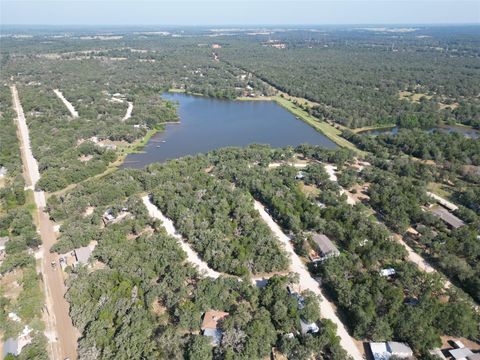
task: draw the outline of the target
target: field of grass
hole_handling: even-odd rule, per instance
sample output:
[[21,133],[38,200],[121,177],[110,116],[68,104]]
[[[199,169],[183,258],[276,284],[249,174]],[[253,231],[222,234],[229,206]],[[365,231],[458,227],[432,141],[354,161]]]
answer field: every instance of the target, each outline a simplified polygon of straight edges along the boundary
[[355,133],[359,133],[367,131],[376,130],[388,129],[392,128],[396,126],[395,124],[386,124],[382,125],[376,125],[368,126],[352,129],[349,130]]
[[427,184],[427,189],[431,192],[447,199],[449,199],[452,194],[452,190],[447,186],[443,184],[432,182],[431,182]]
[[347,148],[354,151],[360,155],[365,155],[366,153],[356,147],[356,146],[340,136],[341,131],[337,129],[331,125],[323,121],[320,121],[300,108],[296,106],[288,100],[279,96],[272,98],[280,105],[289,111],[294,115],[308,124],[323,134],[338,145],[342,147]]

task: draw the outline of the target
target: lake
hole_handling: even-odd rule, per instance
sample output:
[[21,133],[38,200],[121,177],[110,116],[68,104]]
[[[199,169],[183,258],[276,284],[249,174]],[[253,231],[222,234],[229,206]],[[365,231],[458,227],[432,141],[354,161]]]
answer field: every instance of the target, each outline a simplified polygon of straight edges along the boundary
[[[440,125],[433,128],[428,129],[427,131],[432,132],[436,130],[449,133],[456,133],[463,134],[466,138],[479,139],[480,135],[479,131],[471,128],[459,126],[451,125]],[[370,130],[359,132],[359,134],[370,135],[391,134],[395,135],[399,132],[399,128],[395,126],[395,127],[384,129]]]
[[165,131],[155,134],[146,145],[143,153],[129,154],[121,167],[128,168],[141,168],[153,162],[163,162],[167,160],[200,153],[205,153],[218,148],[230,146],[246,146],[252,144],[268,144],[275,147],[295,146],[306,143],[334,150],[338,146],[322,134],[300,120],[279,105],[272,101],[233,101],[216,99],[179,93],[165,93],[162,98],[179,103],[178,112],[181,122],[177,124],[166,124]]

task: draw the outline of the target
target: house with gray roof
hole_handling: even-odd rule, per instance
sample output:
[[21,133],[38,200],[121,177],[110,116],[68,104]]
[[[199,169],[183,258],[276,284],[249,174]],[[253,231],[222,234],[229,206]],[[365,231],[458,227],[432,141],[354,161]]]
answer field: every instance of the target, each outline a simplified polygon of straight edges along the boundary
[[331,257],[334,257],[340,255],[340,252],[330,239],[326,235],[322,234],[317,234],[317,233],[312,236],[312,240],[313,240],[316,246],[318,255],[317,257],[311,257],[312,261],[323,261]]
[[451,228],[456,229],[460,227],[465,225],[465,223],[460,219],[451,213],[446,209],[440,206],[436,206],[431,209],[430,210],[431,213],[438,217],[444,222]]

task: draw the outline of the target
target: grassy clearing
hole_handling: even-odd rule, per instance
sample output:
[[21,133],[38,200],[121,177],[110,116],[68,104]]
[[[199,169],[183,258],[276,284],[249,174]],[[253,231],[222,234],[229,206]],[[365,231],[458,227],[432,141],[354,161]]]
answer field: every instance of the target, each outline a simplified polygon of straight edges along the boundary
[[359,133],[367,131],[378,130],[388,129],[392,128],[396,126],[395,124],[386,124],[382,125],[376,125],[368,126],[352,129],[350,130],[355,133]]
[[234,100],[243,101],[270,101],[274,100],[270,97],[266,96],[262,97],[238,97]]
[[427,184],[427,189],[431,192],[447,199],[449,199],[452,194],[452,192],[451,188],[443,184],[432,182],[431,182]]
[[279,96],[274,97],[274,99],[278,104],[285,108],[298,118],[302,120],[311,126],[315,129],[323,134],[338,145],[342,147],[347,148],[354,151],[360,155],[365,155],[366,153],[356,147],[356,146],[340,136],[341,131],[323,121],[320,121],[300,108],[296,106],[288,100]]

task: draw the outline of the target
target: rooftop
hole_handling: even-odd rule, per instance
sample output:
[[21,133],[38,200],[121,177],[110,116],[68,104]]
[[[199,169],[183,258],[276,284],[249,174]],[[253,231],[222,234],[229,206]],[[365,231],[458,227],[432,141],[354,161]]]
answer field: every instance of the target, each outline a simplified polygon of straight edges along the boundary
[[449,350],[449,351],[451,355],[454,359],[467,359],[467,357],[469,358],[474,355],[472,351],[468,348],[457,348],[459,349],[455,349]]
[[312,240],[316,243],[319,248],[320,252],[324,255],[333,254],[337,254],[340,252],[339,251],[333,243],[326,235],[322,234],[315,234],[312,236]]
[[437,216],[443,221],[453,228],[458,228],[464,225],[465,225],[463,221],[454,215],[444,208],[440,206],[436,206],[430,210],[433,214]]
[[218,327],[218,323],[229,315],[229,313],[220,311],[212,310],[210,310],[205,313],[201,328],[202,330],[209,329],[217,329]]
[[92,252],[91,248],[88,246],[84,247],[83,247],[76,249],[75,250],[75,255],[77,259],[78,262],[82,264],[87,264],[90,256]]

